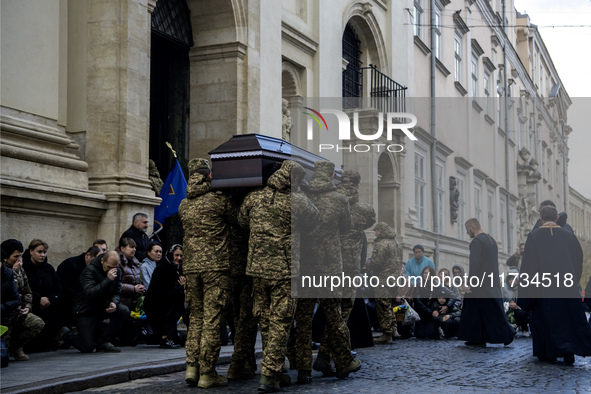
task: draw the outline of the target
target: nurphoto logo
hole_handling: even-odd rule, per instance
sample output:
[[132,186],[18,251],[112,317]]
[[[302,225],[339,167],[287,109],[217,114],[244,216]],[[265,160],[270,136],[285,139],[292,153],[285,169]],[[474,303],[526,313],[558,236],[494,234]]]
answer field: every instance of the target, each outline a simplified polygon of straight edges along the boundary
[[[397,112],[378,113],[378,130],[373,134],[362,134],[359,128],[359,112],[353,111],[353,132],[355,137],[360,140],[367,141],[375,141],[382,137],[384,132],[384,116],[386,116],[386,140],[392,141],[393,130],[400,130],[411,140],[416,141],[417,139],[409,129],[413,128],[417,123],[417,119],[415,115],[409,113]],[[338,128],[337,132],[339,141],[344,141],[351,140],[351,120],[349,115],[341,110],[335,109],[321,109],[318,111],[309,107],[301,107],[311,112],[302,112],[308,116],[306,128],[307,132],[307,140],[313,140],[315,128],[323,132],[332,133],[332,129],[329,130],[327,122],[323,115],[335,115],[338,123]],[[323,152],[333,150],[337,152],[341,151],[356,152],[368,152],[371,150],[394,152],[401,152],[405,147],[400,144],[385,144],[381,143],[367,144],[358,144],[343,146],[337,144],[319,143],[319,152]]]

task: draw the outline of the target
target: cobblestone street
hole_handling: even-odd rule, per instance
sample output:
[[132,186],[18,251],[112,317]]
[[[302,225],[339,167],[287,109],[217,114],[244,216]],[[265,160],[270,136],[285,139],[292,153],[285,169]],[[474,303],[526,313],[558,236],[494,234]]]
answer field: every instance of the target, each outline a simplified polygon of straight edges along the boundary
[[[467,348],[462,341],[455,340],[437,341],[411,339],[395,341],[392,345],[378,346],[371,348],[358,349],[357,357],[362,361],[362,369],[345,380],[321,377],[320,373],[314,372],[312,384],[303,386],[293,385],[281,390],[286,392],[360,393],[365,392],[414,392],[427,393],[484,392],[506,393],[523,392],[591,392],[591,359],[576,356],[575,366],[566,367],[561,360],[553,364],[542,363],[532,356],[531,339],[521,338],[506,347],[499,345],[490,345],[486,348]],[[119,393],[194,392],[195,388],[187,387],[184,382],[184,373],[176,373],[100,388],[87,390],[87,392],[100,392]],[[237,393],[256,392],[259,375],[248,381],[230,382],[227,388],[214,389],[216,393]],[[217,367],[220,374],[226,374],[228,364]],[[289,371],[292,381],[296,379],[296,371]]]

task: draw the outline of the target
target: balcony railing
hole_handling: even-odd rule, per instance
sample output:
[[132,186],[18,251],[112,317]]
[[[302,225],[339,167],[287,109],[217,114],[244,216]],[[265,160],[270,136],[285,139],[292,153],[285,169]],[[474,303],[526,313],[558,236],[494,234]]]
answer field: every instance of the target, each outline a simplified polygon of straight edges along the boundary
[[[368,105],[369,107],[374,108],[381,112],[405,112],[406,108],[405,97],[405,92],[407,88],[399,84],[383,73],[378,70],[376,66],[370,64],[368,67],[362,67],[357,70],[347,70],[350,77],[343,79],[343,104],[344,108],[357,108]],[[369,86],[369,97],[364,95],[364,85]],[[366,100],[369,100],[368,104]]]

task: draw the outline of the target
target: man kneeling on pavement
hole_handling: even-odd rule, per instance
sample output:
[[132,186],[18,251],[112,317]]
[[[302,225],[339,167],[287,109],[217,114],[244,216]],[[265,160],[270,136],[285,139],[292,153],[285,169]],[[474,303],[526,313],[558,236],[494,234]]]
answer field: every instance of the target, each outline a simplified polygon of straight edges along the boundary
[[[119,348],[115,347],[110,341],[121,327],[129,315],[129,310],[127,306],[120,304],[122,271],[118,268],[119,262],[119,255],[114,251],[109,251],[94,258],[86,268],[82,271],[81,278],[82,289],[77,293],[73,304],[73,311],[76,317],[76,325],[78,329],[78,336],[68,332],[61,332],[64,342],[75,347],[82,352],[90,354],[96,347],[96,352],[120,352]],[[109,318],[109,324],[101,332],[100,327],[103,320]]]

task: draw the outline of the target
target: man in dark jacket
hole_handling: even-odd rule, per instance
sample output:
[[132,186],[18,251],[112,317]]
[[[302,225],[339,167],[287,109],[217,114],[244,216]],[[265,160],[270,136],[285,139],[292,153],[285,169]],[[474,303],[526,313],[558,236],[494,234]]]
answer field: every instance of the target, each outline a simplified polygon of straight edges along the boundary
[[[78,330],[78,335],[69,334],[63,337],[65,341],[85,353],[92,352],[95,348],[96,339],[96,352],[121,352],[109,342],[121,327],[129,315],[129,309],[124,305],[120,304],[121,286],[121,271],[118,267],[119,263],[119,255],[113,250],[96,257],[82,272],[80,280],[82,287],[76,296],[73,306],[73,311],[76,316],[76,323]],[[100,336],[96,337],[97,328],[105,318],[109,318],[109,323]]]
[[135,256],[141,263],[147,255],[147,248],[150,240],[146,233],[149,225],[148,215],[144,213],[136,213],[133,217],[133,222],[129,229],[127,230],[121,235],[120,240],[124,238],[130,238],[134,240],[136,244],[136,249]]
[[72,311],[72,304],[76,295],[81,289],[80,276],[83,270],[97,255],[102,254],[100,246],[92,246],[83,254],[69,258],[63,261],[58,267],[56,271],[61,283],[62,291],[61,301],[59,306],[61,325],[70,326],[74,325],[75,316]]

